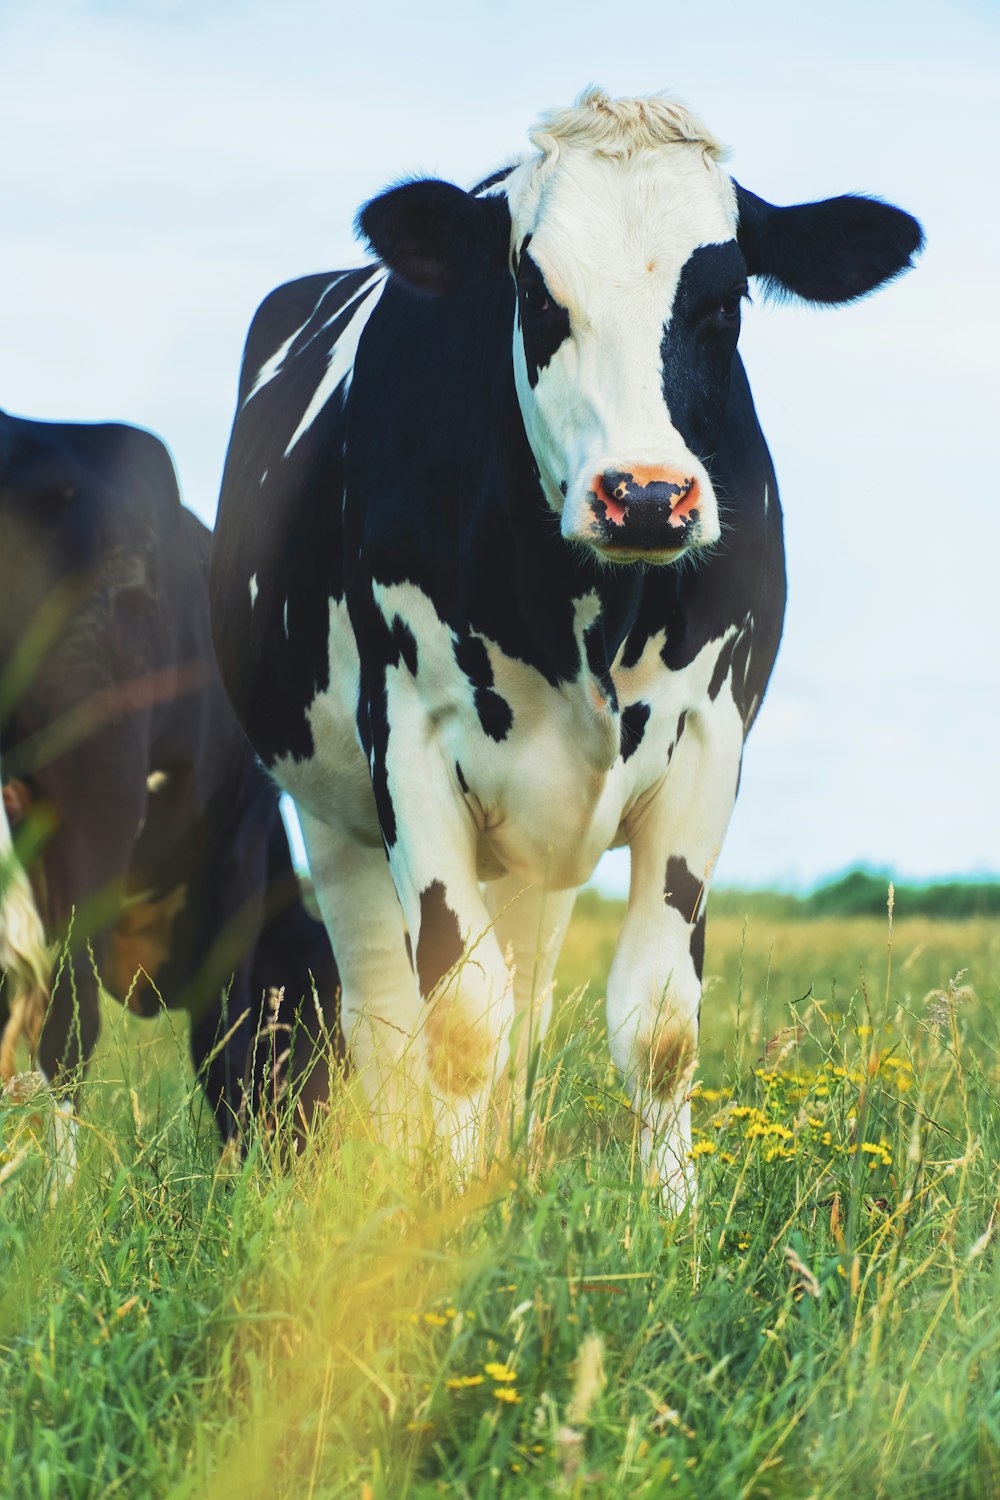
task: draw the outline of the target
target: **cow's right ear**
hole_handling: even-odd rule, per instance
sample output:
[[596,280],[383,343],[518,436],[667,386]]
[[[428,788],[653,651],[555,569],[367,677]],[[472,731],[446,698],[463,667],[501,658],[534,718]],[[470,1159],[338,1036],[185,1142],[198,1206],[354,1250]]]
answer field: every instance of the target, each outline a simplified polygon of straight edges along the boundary
[[506,267],[510,221],[505,197],[476,198],[454,185],[437,179],[422,179],[389,189],[365,205],[356,217],[356,230],[389,269],[418,290],[440,295],[455,291],[471,271]]

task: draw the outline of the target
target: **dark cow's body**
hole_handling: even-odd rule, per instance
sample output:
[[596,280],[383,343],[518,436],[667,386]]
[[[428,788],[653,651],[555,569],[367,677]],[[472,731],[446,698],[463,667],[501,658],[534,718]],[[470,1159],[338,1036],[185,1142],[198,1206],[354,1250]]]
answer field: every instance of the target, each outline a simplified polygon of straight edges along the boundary
[[[212,536],[180,503],[170,458],[157,438],[129,426],[34,423],[0,414],[0,756],[9,824],[39,831],[42,853],[30,869],[33,894],[49,942],[72,930],[78,1029],[67,975],[54,993],[36,1055],[50,1077],[87,1059],[98,1029],[97,986],[84,944],[91,942],[98,974],[135,1009],[151,1014],[162,1000],[191,1009],[191,1052],[226,1136],[233,1130],[268,989],[286,987],[290,1007],[304,995],[303,1026],[315,1036],[318,1024],[310,993],[310,970],[332,1019],[337,979],[326,933],[302,908],[274,788],[255,758],[225,696],[212,653],[206,588]],[[17,988],[19,966],[12,887],[0,911],[0,954],[9,964],[7,999]],[[38,983],[32,1003],[45,1007],[48,975],[28,961]],[[40,1017],[23,1014],[29,1041]]]
[[[292,283],[267,298],[250,329],[220,506],[213,574],[213,625],[223,677],[255,747],[299,804],[318,891],[344,978],[345,1018],[368,1089],[391,1119],[413,1085],[430,1086],[441,1122],[466,1141],[517,1014],[524,1033],[547,1020],[549,982],[573,896],[608,846],[632,847],[630,904],[608,986],[609,1040],[645,1126],[645,1151],[679,1201],[688,1191],[686,1081],[693,1058],[704,942],[704,894],[736,795],[742,749],[774,664],[786,601],[782,525],[774,474],[736,347],[739,297],[749,271],[798,289],[779,251],[776,212],[728,182],[684,113],[665,105],[662,140],[644,141],[643,107],[620,167],[649,150],[680,210],[641,237],[657,203],[648,177],[618,203],[614,155],[539,135],[542,159],[500,175],[478,199],[441,183],[411,183],[369,204],[359,223],[394,274],[372,268]],[[897,210],[865,204],[857,240],[899,237],[859,273],[851,234],[805,295],[843,301],[895,273],[919,241],[917,226]],[[581,173],[581,234],[557,195]],[[761,224],[737,244],[736,221]],[[531,174],[549,172],[540,199]]]

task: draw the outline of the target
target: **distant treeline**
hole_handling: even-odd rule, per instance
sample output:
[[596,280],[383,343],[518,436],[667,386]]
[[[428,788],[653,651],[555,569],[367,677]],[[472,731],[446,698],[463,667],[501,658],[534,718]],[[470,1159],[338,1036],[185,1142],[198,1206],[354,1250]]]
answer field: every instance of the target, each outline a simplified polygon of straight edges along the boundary
[[[856,870],[821,886],[805,896],[722,887],[712,892],[709,903],[710,914],[721,916],[753,915],[792,918],[886,916],[890,876],[863,870]],[[894,916],[898,918],[916,916],[956,919],[1000,916],[1000,880],[954,880],[916,885],[900,881],[894,882]]]
[[[753,917],[784,920],[872,916],[886,918],[890,875],[857,869],[824,884],[806,895],[725,886],[714,888],[709,896],[709,915],[719,917]],[[919,884],[894,881],[894,918],[919,916],[952,919],[1000,917],[1000,879],[973,879]],[[615,906],[624,909],[624,902],[601,896],[597,891],[584,891],[578,901],[577,911],[594,913]]]

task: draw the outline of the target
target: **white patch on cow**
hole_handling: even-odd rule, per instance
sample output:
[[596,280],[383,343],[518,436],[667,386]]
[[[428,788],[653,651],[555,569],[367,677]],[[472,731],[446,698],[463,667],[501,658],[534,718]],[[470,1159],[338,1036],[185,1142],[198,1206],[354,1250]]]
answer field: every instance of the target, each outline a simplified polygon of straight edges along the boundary
[[354,315],[344,329],[330,353],[327,368],[284,452],[286,459],[303,435],[311,426],[337,388],[350,377],[362,332],[384,289],[386,272],[380,268],[338,311],[338,315],[353,304],[357,305]]
[[[543,153],[516,169],[506,181],[515,249],[531,234],[530,252],[554,297],[569,313],[570,332],[531,388],[520,327],[514,333],[515,378],[521,410],[549,504],[560,516],[565,538],[593,543],[595,535],[590,499],[594,476],[610,470],[644,470],[696,479],[700,488],[698,546],[712,543],[719,535],[718,508],[709,475],[672,423],[662,388],[661,344],[683,266],[697,247],[734,240],[737,223],[735,188],[716,162],[720,149],[686,111],[660,100],[665,113],[662,129],[655,129],[655,101],[643,101],[644,108],[616,134],[603,106],[585,107],[550,117],[532,137]],[[636,101],[613,101],[615,109]]]
[[308,813],[323,823],[344,827],[367,844],[380,844],[368,766],[357,736],[356,717],[359,686],[359,664],[356,644],[345,600],[329,599],[327,652],[328,682],[310,704],[306,714],[314,745],[313,757],[298,759],[291,754],[278,759],[270,769],[275,779]]
[[251,610],[255,606],[259,591],[258,580],[257,574],[253,573],[250,577],[249,582],[249,593]]

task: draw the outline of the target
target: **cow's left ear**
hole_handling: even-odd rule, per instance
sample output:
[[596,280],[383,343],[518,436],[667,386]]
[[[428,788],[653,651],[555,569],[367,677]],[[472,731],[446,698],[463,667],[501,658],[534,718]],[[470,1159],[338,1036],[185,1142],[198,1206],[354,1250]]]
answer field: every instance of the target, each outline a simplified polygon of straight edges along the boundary
[[845,303],[863,296],[908,269],[925,242],[921,225],[909,214],[876,198],[851,194],[810,204],[775,207],[734,182],[739,210],[738,242],[746,258],[748,273],[761,278],[772,292],[823,304]]
[[388,190],[366,204],[356,216],[356,230],[389,268],[416,289],[440,295],[456,290],[470,273],[480,270],[505,268],[508,251],[510,219],[505,197],[476,198],[451,183],[424,178]]

